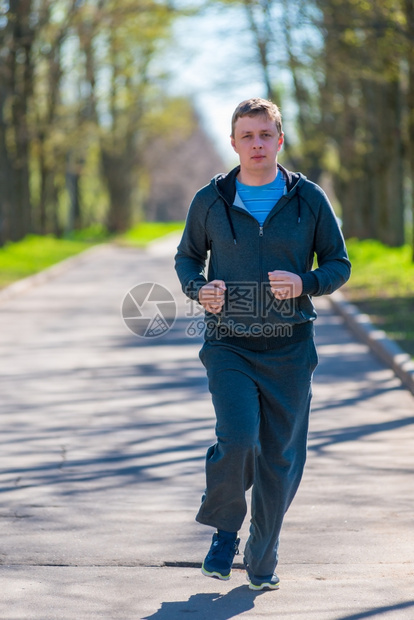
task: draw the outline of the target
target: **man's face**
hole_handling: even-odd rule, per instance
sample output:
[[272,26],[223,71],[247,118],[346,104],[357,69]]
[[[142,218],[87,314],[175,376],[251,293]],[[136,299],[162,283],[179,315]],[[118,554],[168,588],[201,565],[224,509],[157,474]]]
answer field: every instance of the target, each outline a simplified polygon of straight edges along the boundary
[[239,155],[240,161],[241,169],[249,174],[257,176],[264,176],[270,172],[275,171],[277,154],[283,143],[283,133],[279,136],[274,121],[268,118],[263,113],[252,117],[246,116],[239,118],[236,122],[234,130],[234,137],[231,138],[231,143],[235,152]]

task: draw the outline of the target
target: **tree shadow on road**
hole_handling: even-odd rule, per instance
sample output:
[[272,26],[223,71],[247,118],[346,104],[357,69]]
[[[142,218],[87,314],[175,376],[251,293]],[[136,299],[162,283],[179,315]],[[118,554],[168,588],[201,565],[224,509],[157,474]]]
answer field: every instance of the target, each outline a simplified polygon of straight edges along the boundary
[[[316,328],[316,341],[319,352],[319,364],[314,376],[314,397],[312,407],[312,418],[320,414],[324,420],[328,411],[330,425],[320,430],[309,430],[310,451],[320,455],[325,449],[338,444],[357,442],[362,439],[408,427],[414,425],[414,418],[411,407],[406,404],[395,409],[391,406],[397,403],[404,389],[390,369],[370,352],[367,346],[357,341],[343,324],[342,319],[323,309],[319,311],[322,319]],[[363,417],[351,416],[354,411],[360,411]],[[326,387],[335,386],[334,391]]]
[[347,426],[337,429],[330,429],[318,432],[309,432],[310,441],[309,450],[313,452],[320,453],[326,448],[333,445],[348,442],[355,442],[361,439],[378,433],[391,431],[409,426],[414,424],[414,416],[367,424],[363,424],[356,426]]
[[[99,481],[99,489],[167,481],[173,476],[187,480],[195,473],[201,471],[206,449],[214,440],[214,415],[204,370],[196,354],[202,343],[201,337],[191,338],[186,335],[187,319],[178,319],[169,333],[158,339],[140,339],[121,330],[106,341],[88,333],[78,338],[92,350],[91,358],[81,356],[77,339],[54,350],[54,340],[44,344],[43,357],[35,364],[27,364],[18,375],[6,375],[5,389],[14,394],[13,400],[0,406],[3,422],[3,433],[8,446],[13,446],[16,459],[11,463],[1,491],[16,491],[23,486],[53,485],[63,494],[93,493],[93,481]],[[319,343],[333,348],[327,357],[323,354],[316,378],[323,384],[335,382],[337,400],[319,401],[312,411],[326,416],[327,407],[332,420],[337,410],[341,425],[315,431],[310,429],[310,450],[318,454],[330,445],[356,441],[367,436],[405,427],[414,424],[414,417],[379,418],[375,410],[360,424],[345,423],[340,408],[383,395],[396,387],[380,381],[372,381],[371,365],[365,361],[367,351],[357,344],[343,353],[343,347],[350,339],[345,330],[328,321],[323,323],[316,333]],[[355,389],[351,394],[342,388],[341,382],[349,381],[355,379]],[[380,373],[384,367],[377,363]]]
[[386,606],[380,607],[362,612],[358,612],[354,614],[345,616],[341,616],[338,620],[363,620],[371,618],[375,618],[380,616],[384,616],[390,613],[397,611],[401,611],[409,608],[414,606],[414,600],[404,602],[393,605]]

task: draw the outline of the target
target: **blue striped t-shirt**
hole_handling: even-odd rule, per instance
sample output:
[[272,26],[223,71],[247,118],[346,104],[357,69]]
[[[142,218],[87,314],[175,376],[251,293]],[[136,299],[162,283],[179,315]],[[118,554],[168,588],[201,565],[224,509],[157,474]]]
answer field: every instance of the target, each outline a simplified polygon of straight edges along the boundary
[[[255,186],[244,185],[236,179],[236,187],[237,193],[245,207],[258,222],[262,226],[267,216],[273,207],[283,195],[286,190],[286,180],[280,169],[274,181],[268,184]],[[237,194],[236,196],[235,204],[237,204]]]

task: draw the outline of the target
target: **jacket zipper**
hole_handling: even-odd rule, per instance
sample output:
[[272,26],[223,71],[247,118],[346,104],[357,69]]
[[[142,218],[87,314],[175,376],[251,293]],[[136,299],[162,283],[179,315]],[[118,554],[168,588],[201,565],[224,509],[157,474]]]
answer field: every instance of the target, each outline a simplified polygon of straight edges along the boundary
[[[259,302],[260,322],[263,327],[265,321],[265,317],[263,313],[264,306],[266,305],[266,298],[262,299],[262,295],[264,294],[264,289],[263,285],[264,281],[263,272],[263,246],[262,248],[263,241],[260,239],[259,242]],[[264,236],[263,225],[259,225],[259,238],[261,238]],[[265,338],[265,348],[268,349],[268,344]]]

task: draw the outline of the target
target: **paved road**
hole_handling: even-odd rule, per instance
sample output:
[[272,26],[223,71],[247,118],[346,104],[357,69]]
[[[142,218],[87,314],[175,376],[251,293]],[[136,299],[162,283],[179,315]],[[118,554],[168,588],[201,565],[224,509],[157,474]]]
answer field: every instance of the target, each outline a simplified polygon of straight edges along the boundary
[[[315,380],[308,463],[303,483],[286,519],[280,553],[281,591],[256,594],[247,589],[243,571],[236,568],[229,583],[204,578],[198,568],[210,543],[211,531],[193,522],[204,483],[203,465],[205,449],[213,440],[213,413],[202,368],[197,356],[201,338],[185,335],[191,319],[170,263],[175,239],[144,252],[108,246],[93,252],[52,279],[0,304],[0,407],[2,424],[0,460],[0,619],[5,620],[106,620],[257,619],[309,620],[410,619],[414,617],[414,558],[413,477],[414,413],[413,398],[390,372],[351,336],[325,300],[320,300],[317,333],[320,361]],[[178,318],[172,330],[157,340],[141,339],[128,332],[119,314],[123,297],[135,285],[149,280],[166,285],[178,300]],[[240,536],[246,540],[247,522]]]

